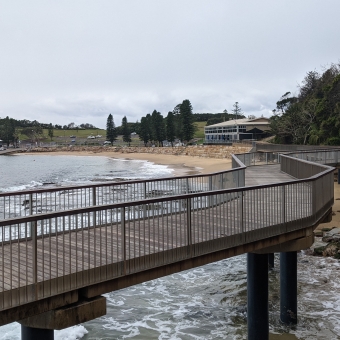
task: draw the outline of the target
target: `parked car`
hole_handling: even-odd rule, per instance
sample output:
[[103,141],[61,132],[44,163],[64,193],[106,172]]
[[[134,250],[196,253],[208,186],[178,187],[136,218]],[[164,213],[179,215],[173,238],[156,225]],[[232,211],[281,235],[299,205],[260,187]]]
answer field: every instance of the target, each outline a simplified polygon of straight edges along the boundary
[[111,145],[111,142],[110,141],[106,141],[102,144],[105,145]]
[[95,139],[97,137],[93,136],[88,136],[87,139]]
[[76,138],[76,136],[75,135],[71,135],[70,138]]

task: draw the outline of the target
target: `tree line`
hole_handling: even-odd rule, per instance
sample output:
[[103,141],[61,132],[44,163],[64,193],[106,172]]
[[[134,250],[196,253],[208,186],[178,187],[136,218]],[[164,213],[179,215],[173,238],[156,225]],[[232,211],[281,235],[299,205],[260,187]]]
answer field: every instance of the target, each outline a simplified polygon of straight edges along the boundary
[[273,110],[273,115],[270,120],[270,124],[272,132],[275,136],[275,142],[279,143],[308,144],[314,145],[318,144],[331,145],[340,145],[340,63],[338,64],[333,64],[322,72],[315,71],[311,71],[307,73],[302,82],[298,87],[298,94],[294,95],[290,92],[286,92],[279,100],[276,104],[276,109]]
[[[174,141],[177,139],[187,143],[193,139],[196,128],[194,116],[192,111],[193,109],[190,101],[187,99],[174,107],[173,111],[169,111],[166,117],[156,110],[141,118],[140,122],[133,125],[134,132],[138,133],[139,137],[144,143],[144,145],[151,143],[162,147],[165,139],[173,145]],[[116,140],[119,134],[123,135],[123,141],[129,144],[131,141],[131,125],[129,126],[126,116],[123,118],[121,128],[119,133],[118,128],[116,128],[112,114],[108,116],[106,127],[106,139],[112,143]]]

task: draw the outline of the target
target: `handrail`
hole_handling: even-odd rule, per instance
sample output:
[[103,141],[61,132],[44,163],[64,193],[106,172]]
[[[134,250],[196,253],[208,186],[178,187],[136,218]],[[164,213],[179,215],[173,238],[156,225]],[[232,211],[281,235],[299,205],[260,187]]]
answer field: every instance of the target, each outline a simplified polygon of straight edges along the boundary
[[11,224],[15,224],[26,223],[36,221],[41,221],[47,219],[51,219],[59,217],[71,216],[79,214],[98,212],[104,209],[118,209],[124,207],[131,207],[156,203],[160,203],[172,201],[176,201],[180,199],[193,199],[201,197],[207,197],[235,193],[240,193],[246,191],[253,191],[261,189],[273,188],[297,184],[307,183],[315,181],[315,180],[333,172],[333,168],[328,167],[323,171],[313,175],[308,178],[288,181],[281,183],[275,183],[249,186],[230,189],[217,190],[197,193],[174,195],[169,197],[165,197],[146,199],[136,201],[116,203],[89,207],[72,209],[63,211],[54,212],[15,218],[0,221],[0,226],[5,226]]
[[155,179],[125,181],[76,186],[69,186],[53,188],[0,193],[0,219],[7,219],[16,216],[27,216],[51,211],[66,210],[73,209],[78,207],[107,204],[117,202],[125,202],[154,197],[169,196],[191,192],[200,192],[230,187],[234,187],[239,184],[233,180],[238,176],[234,175],[241,169],[229,169],[229,170],[206,174],[159,178]]

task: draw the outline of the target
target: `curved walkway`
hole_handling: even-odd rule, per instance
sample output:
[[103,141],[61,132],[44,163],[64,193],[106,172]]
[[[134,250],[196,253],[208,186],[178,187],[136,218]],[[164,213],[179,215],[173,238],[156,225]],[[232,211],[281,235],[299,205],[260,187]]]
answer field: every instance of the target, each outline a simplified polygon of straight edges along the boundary
[[[184,194],[163,196],[164,190],[155,197],[127,202],[105,204],[1,220],[2,242],[0,249],[0,312],[2,324],[16,320],[34,305],[36,314],[46,310],[46,300],[72,292],[88,298],[110,291],[247,252],[310,236],[312,230],[329,212],[333,203],[333,168],[282,155],[279,160],[274,154],[245,154],[233,159],[234,170],[227,175],[217,174],[200,184],[200,190],[186,184]],[[259,166],[247,168],[244,181],[245,167],[254,164]]]

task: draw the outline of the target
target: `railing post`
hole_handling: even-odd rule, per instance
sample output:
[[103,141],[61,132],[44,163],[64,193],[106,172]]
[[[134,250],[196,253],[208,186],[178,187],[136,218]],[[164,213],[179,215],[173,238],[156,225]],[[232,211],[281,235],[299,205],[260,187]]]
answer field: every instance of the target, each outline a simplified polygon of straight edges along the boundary
[[193,256],[192,251],[192,236],[191,219],[191,198],[187,198],[186,202],[187,212],[187,217],[186,215],[187,221],[187,237],[188,241],[187,241],[189,249],[189,256],[191,257]]
[[29,215],[33,215],[33,195],[31,192],[29,195]]
[[316,180],[313,180],[312,185],[312,209],[313,209],[312,213],[314,217],[314,222],[316,219],[316,213],[317,207],[316,200],[317,202],[316,187]]
[[125,207],[122,207],[121,210],[121,237],[122,243],[121,247],[122,255],[121,253],[123,263],[122,274],[125,275],[126,275],[126,236],[125,213]]
[[243,207],[244,203],[243,201],[244,193],[242,190],[240,193],[240,223],[240,227],[242,235],[242,241],[243,243],[246,242],[244,230],[244,226],[243,211]]
[[337,166],[338,162],[338,152],[340,152],[336,150],[335,153],[335,163]]
[[186,192],[188,195],[189,191],[189,180],[190,179],[186,178]]
[[[147,186],[146,182],[143,183],[144,191],[144,199],[147,199]],[[144,220],[147,214],[146,206],[147,205],[143,204],[143,218]]]
[[282,189],[282,221],[284,228],[285,232],[287,232],[286,227],[286,198],[285,187],[283,184]]
[[33,283],[36,284],[37,282],[37,221],[33,221],[32,223],[31,221],[31,228],[32,246],[32,252],[33,278]]
[[[213,197],[211,194],[208,198],[208,205],[210,208],[213,204]],[[212,175],[210,175],[209,178],[209,191],[212,191]]]
[[[93,206],[96,206],[96,187],[93,187],[92,190],[92,202]],[[93,226],[96,227],[96,211],[94,211],[93,214]]]

